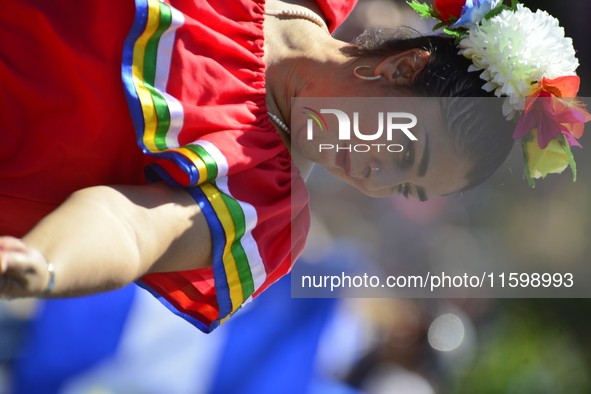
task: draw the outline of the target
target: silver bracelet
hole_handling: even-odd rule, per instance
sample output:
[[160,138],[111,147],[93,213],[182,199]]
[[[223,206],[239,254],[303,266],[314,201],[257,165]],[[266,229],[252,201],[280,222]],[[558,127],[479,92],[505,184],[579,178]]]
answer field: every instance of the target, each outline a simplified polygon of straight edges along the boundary
[[48,272],[50,276],[50,279],[48,284],[44,291],[40,293],[38,297],[45,297],[49,295],[53,289],[55,285],[55,277],[54,268],[51,262],[48,262],[47,267]]

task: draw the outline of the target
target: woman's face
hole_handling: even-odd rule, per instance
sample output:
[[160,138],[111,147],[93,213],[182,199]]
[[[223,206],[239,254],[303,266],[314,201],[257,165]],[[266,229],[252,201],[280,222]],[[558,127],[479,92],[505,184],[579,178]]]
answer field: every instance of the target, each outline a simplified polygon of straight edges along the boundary
[[[408,129],[417,140],[413,141],[402,131],[398,129],[393,130],[391,140],[387,140],[386,132],[387,120],[384,118],[384,131],[379,139],[371,141],[362,140],[353,133],[353,119],[351,115],[351,140],[339,140],[337,117],[332,114],[323,115],[328,125],[329,132],[314,131],[313,139],[309,140],[304,126],[292,131],[292,147],[309,160],[324,167],[338,178],[355,187],[368,196],[377,197],[385,197],[400,193],[422,200],[426,200],[435,196],[450,194],[462,189],[467,183],[465,176],[469,168],[455,153],[443,124],[440,105],[438,99],[410,98],[397,101],[396,112],[404,112],[414,114],[417,120],[416,126]],[[378,129],[377,100],[383,99],[364,99],[364,108],[356,105],[359,110],[359,130],[364,134],[374,134]],[[363,118],[363,111],[371,108],[374,119]],[[400,123],[409,123],[409,119],[395,119]]]

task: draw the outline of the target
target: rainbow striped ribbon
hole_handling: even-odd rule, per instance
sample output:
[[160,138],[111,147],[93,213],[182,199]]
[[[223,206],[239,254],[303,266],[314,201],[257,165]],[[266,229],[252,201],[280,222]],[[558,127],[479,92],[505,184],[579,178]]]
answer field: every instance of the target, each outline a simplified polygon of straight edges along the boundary
[[[175,186],[185,186],[204,212],[213,237],[213,265],[220,318],[210,328],[214,328],[241,307],[265,281],[266,273],[256,240],[252,237],[252,231],[257,224],[257,212],[251,204],[233,198],[228,187],[228,162],[223,153],[210,141],[198,140],[188,145],[179,146],[178,137],[183,127],[183,104],[166,92],[176,31],[184,25],[183,14],[171,6],[159,0],[136,0],[136,13],[134,23],[125,43],[122,72],[126,94],[136,132],[137,142],[144,153],[168,160],[151,168],[161,178]],[[178,182],[183,176],[186,181]],[[175,313],[185,315],[176,309]],[[190,321],[195,319],[184,316]]]

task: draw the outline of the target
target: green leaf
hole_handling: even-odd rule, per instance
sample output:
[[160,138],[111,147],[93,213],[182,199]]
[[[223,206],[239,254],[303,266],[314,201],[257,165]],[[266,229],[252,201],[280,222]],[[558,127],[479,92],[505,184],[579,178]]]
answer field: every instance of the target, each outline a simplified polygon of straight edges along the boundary
[[569,163],[569,165],[573,174],[573,182],[576,182],[577,171],[576,170],[576,164],[569,144],[568,141],[564,135],[561,135],[561,137],[560,142],[567,156]]
[[467,30],[463,29],[464,30],[451,30],[447,28],[445,28],[443,29],[444,33],[451,35],[455,37],[455,45],[458,45],[462,39],[463,36],[467,34]]
[[484,19],[487,20],[488,20],[500,14],[502,11],[506,10],[510,10],[512,9],[504,5],[502,5],[494,8],[484,15]]
[[462,34],[458,31],[451,30],[447,28],[443,29],[443,31],[447,34],[453,35],[454,36],[458,38],[461,37]]
[[430,5],[426,4],[419,3],[417,0],[413,0],[412,2],[407,2],[407,4],[415,10],[419,14],[421,18],[429,18],[433,16],[433,11],[434,11]]
[[527,135],[527,136],[521,139],[521,143],[523,156],[524,160],[524,174],[530,186],[530,187],[535,188],[535,182],[531,174],[530,170],[528,166],[528,160],[526,150],[526,143],[532,141],[534,137],[530,134]]
[[521,3],[517,0],[511,0],[511,7],[510,7],[512,11],[515,11],[516,10],[516,6]]
[[441,21],[442,22],[437,23],[433,28],[432,30],[435,31],[441,28],[449,25],[449,23]]
[[431,17],[436,19],[440,21],[442,20],[441,17],[440,13],[435,8],[431,6],[430,10],[431,14]]

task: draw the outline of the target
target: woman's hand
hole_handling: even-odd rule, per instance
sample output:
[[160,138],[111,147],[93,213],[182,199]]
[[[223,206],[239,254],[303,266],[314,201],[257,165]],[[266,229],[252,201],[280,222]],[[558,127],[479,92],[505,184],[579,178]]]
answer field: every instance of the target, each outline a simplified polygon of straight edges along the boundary
[[50,279],[50,274],[48,270],[48,263],[40,251],[34,248],[29,247],[19,239],[11,237],[0,237],[0,296],[13,297],[30,297],[42,295],[49,285]]

